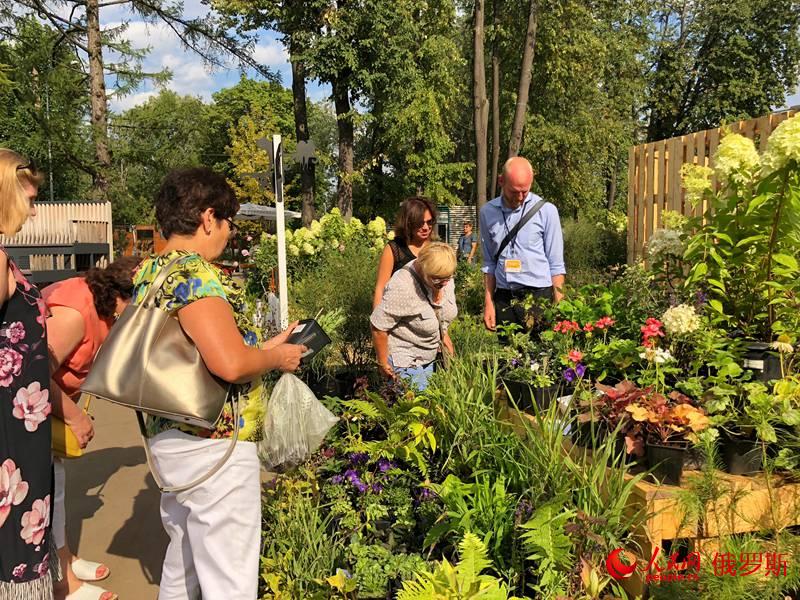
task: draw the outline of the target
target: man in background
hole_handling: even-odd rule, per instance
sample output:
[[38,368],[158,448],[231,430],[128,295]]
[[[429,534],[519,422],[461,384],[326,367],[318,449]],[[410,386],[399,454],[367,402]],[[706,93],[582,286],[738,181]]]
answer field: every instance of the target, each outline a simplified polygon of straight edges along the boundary
[[475,253],[477,248],[477,241],[476,237],[473,233],[473,223],[468,221],[463,224],[463,235],[458,239],[457,258],[459,262],[465,261],[470,264],[473,262]]

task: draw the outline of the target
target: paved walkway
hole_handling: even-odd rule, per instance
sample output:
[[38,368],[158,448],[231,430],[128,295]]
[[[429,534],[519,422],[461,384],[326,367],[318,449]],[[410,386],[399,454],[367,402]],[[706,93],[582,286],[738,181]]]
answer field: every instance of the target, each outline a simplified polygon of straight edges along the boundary
[[121,600],[156,600],[167,536],[162,530],[159,514],[159,492],[148,471],[134,412],[97,399],[90,408],[95,420],[96,435],[87,454],[79,459],[66,462],[67,484],[66,499],[68,540],[73,551],[79,556],[107,564],[113,574],[100,585],[119,594]]

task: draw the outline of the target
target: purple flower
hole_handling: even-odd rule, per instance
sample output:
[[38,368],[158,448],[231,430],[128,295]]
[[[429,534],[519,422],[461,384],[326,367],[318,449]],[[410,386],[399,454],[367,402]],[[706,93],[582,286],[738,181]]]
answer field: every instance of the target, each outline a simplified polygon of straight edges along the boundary
[[378,483],[376,483],[372,485],[372,492],[375,494],[381,494],[383,490],[384,489],[382,485]]
[[369,455],[365,452],[359,452],[355,453],[351,453],[349,456],[350,463],[353,465],[357,465],[364,464],[368,461]]
[[519,366],[520,362],[518,359],[515,358],[511,360],[511,363],[512,367],[516,367],[515,368]]
[[342,483],[344,479],[344,477],[340,474],[336,475],[335,475],[330,479],[330,483],[334,485],[338,485]]
[[515,513],[516,518],[520,521],[527,521],[531,516],[533,512],[533,507],[528,500],[523,498],[517,506]]
[[366,484],[360,480],[357,480],[353,482],[353,484],[356,488],[360,494],[365,494],[368,488],[367,484]]
[[569,382],[573,382],[576,377],[576,371],[572,368],[568,368],[563,372],[563,376],[566,381]]
[[359,478],[357,471],[353,469],[349,469],[345,471],[344,476],[345,479],[352,483],[354,480],[358,480]]
[[394,463],[384,458],[380,458],[378,462],[378,467],[380,472],[385,473],[395,467]]
[[421,487],[419,490],[419,498],[420,502],[424,502],[432,499],[436,497],[436,493],[429,488],[425,487]]
[[586,366],[580,363],[578,363],[575,367],[575,371],[578,377],[581,378],[585,375],[586,370]]

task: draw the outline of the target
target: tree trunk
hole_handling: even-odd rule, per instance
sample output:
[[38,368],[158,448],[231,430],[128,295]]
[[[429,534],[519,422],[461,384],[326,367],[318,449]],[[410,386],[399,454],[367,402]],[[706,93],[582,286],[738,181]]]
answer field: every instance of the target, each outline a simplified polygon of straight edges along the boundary
[[614,161],[610,169],[606,187],[607,196],[606,201],[606,207],[609,211],[613,209],[615,202],[617,190],[617,181],[619,166],[617,161]]
[[335,109],[337,118],[338,140],[338,168],[339,172],[338,179],[337,202],[339,208],[345,219],[349,220],[352,216],[353,209],[352,204],[353,194],[352,185],[354,150],[354,131],[348,85],[343,82],[343,77],[338,77],[332,83]]
[[484,0],[476,0],[474,11],[473,88],[473,110],[474,114],[476,178],[475,184],[476,194],[476,203],[478,211],[487,203],[487,140],[488,118],[488,103],[486,92],[484,47]]
[[[291,61],[292,75],[293,108],[297,143],[309,140],[309,133],[307,111],[306,80],[306,73],[305,64],[292,53]],[[311,159],[301,173],[302,222],[303,226],[309,226],[315,217],[314,194],[315,170],[315,162]]]
[[93,194],[100,200],[108,200],[108,171],[111,165],[111,156],[108,139],[107,112],[107,97],[105,87],[98,0],[86,0],[86,19],[89,66],[91,109],[90,119],[95,150],[95,159],[98,164],[98,168],[93,180]]
[[492,139],[491,176],[489,182],[489,194],[492,199],[498,195],[497,182],[500,151],[500,64],[498,35],[499,27],[499,6],[502,0],[494,0],[493,5],[493,28],[492,55],[491,59],[492,69]]
[[530,0],[529,18],[522,60],[516,106],[509,145],[509,157],[517,156],[521,147],[524,125],[526,118],[536,38],[538,21],[538,0]]

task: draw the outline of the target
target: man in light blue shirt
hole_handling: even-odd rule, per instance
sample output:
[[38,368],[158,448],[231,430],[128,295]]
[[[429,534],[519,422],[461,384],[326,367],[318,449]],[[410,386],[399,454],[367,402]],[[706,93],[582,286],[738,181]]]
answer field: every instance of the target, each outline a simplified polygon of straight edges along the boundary
[[484,323],[488,329],[495,330],[497,324],[516,323],[526,329],[526,315],[521,307],[512,304],[513,300],[520,299],[531,294],[540,298],[549,298],[557,302],[561,299],[566,271],[563,256],[563,239],[558,210],[553,204],[545,202],[531,219],[523,225],[514,239],[508,243],[495,260],[495,256],[504,239],[528,211],[535,210],[541,198],[529,191],[533,182],[533,170],[530,162],[520,156],[507,160],[500,177],[501,195],[485,205],[480,212],[480,228],[485,292]]

